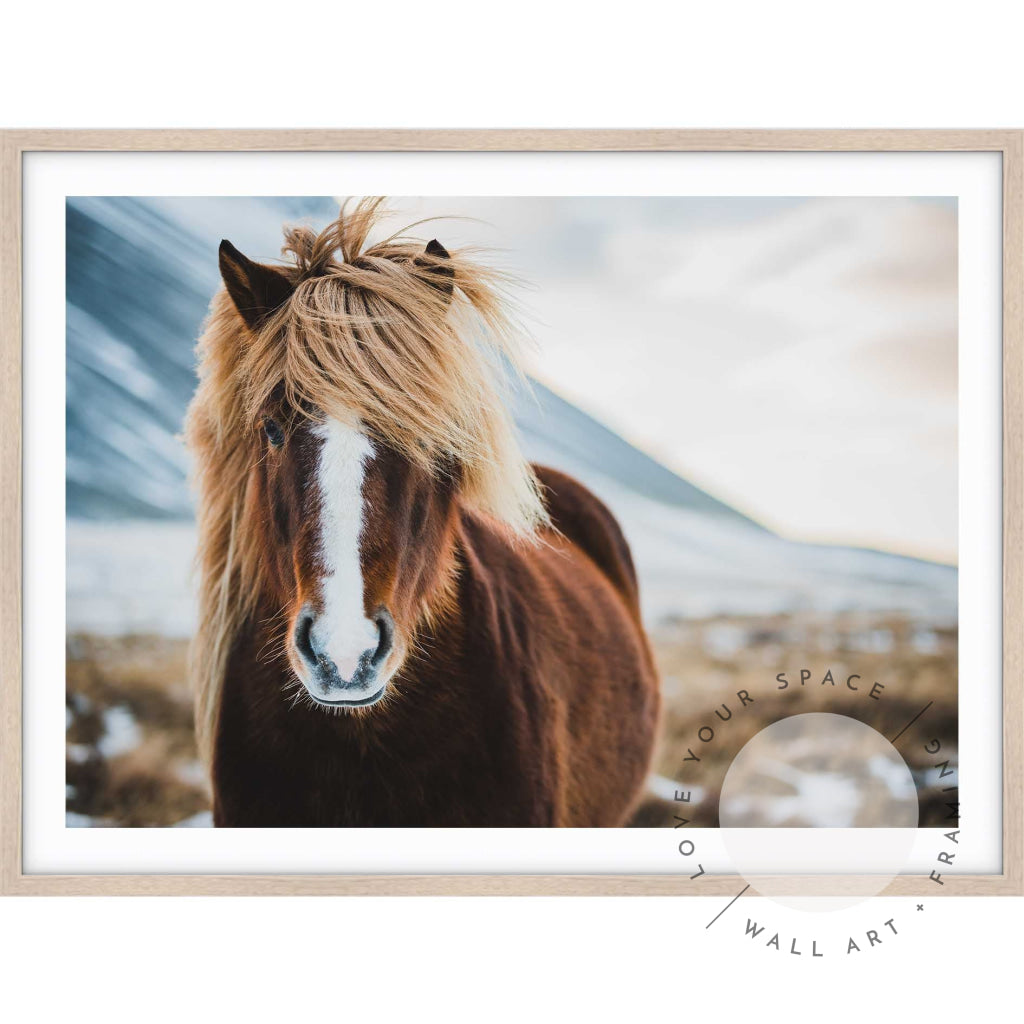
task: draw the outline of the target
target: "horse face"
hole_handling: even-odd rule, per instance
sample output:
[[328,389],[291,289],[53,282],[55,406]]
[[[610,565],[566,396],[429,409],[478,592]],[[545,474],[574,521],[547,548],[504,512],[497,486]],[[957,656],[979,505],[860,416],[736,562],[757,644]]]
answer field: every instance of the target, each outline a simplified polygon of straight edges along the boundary
[[286,623],[286,652],[292,669],[316,704],[334,708],[368,707],[382,699],[405,658],[431,584],[436,578],[454,494],[454,479],[438,481],[353,424],[330,418],[320,421],[302,418],[291,428],[283,427],[284,415],[270,410],[263,420],[265,456],[260,463],[265,489],[263,499],[270,504]]
[[[255,521],[267,523],[266,570],[277,579],[278,596],[286,622],[285,648],[291,667],[316,704],[340,708],[366,707],[380,700],[401,664],[443,572],[448,522],[452,514],[457,472],[434,474],[418,468],[362,429],[356,419],[323,418],[310,410],[285,409],[280,385],[262,412],[262,450],[254,459],[256,486],[245,496],[260,503],[250,510]],[[248,259],[225,240],[220,247],[220,267],[225,287],[241,317],[252,331],[259,332],[293,294],[295,276]],[[454,273],[448,252],[435,239],[412,261],[413,277],[425,275],[435,297],[446,310],[453,294]]]

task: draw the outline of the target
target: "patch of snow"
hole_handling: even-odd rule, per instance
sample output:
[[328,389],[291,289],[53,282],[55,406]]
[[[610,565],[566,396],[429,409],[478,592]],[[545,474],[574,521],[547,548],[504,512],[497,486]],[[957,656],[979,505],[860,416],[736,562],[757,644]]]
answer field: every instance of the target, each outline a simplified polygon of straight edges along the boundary
[[66,747],[66,755],[67,759],[77,764],[85,763],[89,758],[91,753],[89,746],[82,744],[68,744]]
[[697,804],[704,798],[705,792],[703,787],[683,784],[656,773],[652,773],[647,777],[646,788],[651,794],[663,801],[676,802],[676,792],[690,793],[690,800],[686,803],[679,801],[681,806],[692,806]]
[[728,658],[734,656],[748,644],[749,631],[741,626],[729,623],[716,623],[706,627],[702,634],[702,645],[709,654],[721,658]]
[[723,795],[721,810],[728,820],[736,820],[753,810],[764,814],[771,825],[777,826],[790,819],[799,818],[809,827],[822,828],[846,828],[852,826],[861,798],[856,779],[844,774],[833,772],[807,772],[785,762],[765,760],[758,764],[762,774],[784,783],[795,791],[791,794],[743,796],[728,798]]
[[92,702],[88,697],[80,693],[75,693],[70,695],[70,702],[75,712],[79,714],[87,714],[93,707]]
[[180,828],[209,828],[213,827],[212,811],[202,811],[192,816],[177,823],[171,827]]
[[195,620],[195,604],[191,578],[196,539],[194,523],[152,520],[110,521],[68,521],[66,525],[67,563],[66,591],[67,631],[108,635],[157,634],[172,637],[187,637],[192,634]]
[[857,632],[851,635],[848,641],[851,647],[855,650],[881,654],[890,652],[893,648],[894,642],[891,630],[885,629],[871,629]]
[[868,760],[868,767],[869,773],[883,782],[892,796],[899,799],[906,799],[916,795],[916,789],[912,776],[905,767],[882,755],[875,755]]
[[209,782],[207,771],[200,761],[194,760],[175,766],[175,774],[182,783],[200,788],[207,789]]
[[138,746],[142,738],[142,732],[134,717],[128,709],[118,704],[103,711],[104,734],[97,744],[98,751],[106,759],[115,758],[132,750]]
[[110,824],[106,819],[96,818],[70,811],[66,811],[65,816],[65,827],[72,828],[106,827]]
[[[918,779],[919,785],[928,788],[935,788],[955,785],[956,781],[955,773],[958,767],[958,754],[956,749],[947,752],[944,747],[944,755],[948,757],[949,764],[946,768],[942,765],[931,766],[918,773]],[[943,772],[947,773],[943,777]]]

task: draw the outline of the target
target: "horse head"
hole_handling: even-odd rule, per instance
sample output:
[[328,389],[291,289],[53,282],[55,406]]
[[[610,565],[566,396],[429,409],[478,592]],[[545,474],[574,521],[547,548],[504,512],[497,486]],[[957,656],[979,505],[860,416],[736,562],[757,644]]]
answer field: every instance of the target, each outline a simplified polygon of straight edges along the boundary
[[[315,705],[330,708],[369,707],[380,700],[414,644],[415,629],[425,609],[435,608],[448,566],[447,536],[459,480],[459,464],[453,460],[439,473],[413,461],[343,403],[326,410],[290,395],[282,381],[271,391],[256,414],[249,438],[252,471],[246,489],[253,521],[263,523],[262,554],[284,629],[283,649],[292,670]],[[220,267],[227,294],[252,333],[266,329],[276,313],[280,321],[297,290],[293,275],[283,269],[251,261],[225,240],[220,248]],[[427,309],[441,317],[454,289],[448,252],[434,239],[412,265],[410,276],[429,285],[440,301]],[[282,336],[271,343],[288,345]]]

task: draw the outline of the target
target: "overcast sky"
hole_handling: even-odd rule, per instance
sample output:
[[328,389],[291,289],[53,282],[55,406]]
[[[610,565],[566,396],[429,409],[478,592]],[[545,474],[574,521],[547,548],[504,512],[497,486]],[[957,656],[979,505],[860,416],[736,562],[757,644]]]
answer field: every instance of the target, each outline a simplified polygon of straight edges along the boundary
[[447,213],[480,218],[485,224],[456,221],[416,229],[454,245],[469,242],[500,248],[499,261],[532,283],[523,296],[536,342],[530,368],[545,383],[689,479],[784,535],[803,539],[864,545],[956,562],[957,529],[957,221],[954,201],[906,198],[670,198],[396,199],[399,220]]

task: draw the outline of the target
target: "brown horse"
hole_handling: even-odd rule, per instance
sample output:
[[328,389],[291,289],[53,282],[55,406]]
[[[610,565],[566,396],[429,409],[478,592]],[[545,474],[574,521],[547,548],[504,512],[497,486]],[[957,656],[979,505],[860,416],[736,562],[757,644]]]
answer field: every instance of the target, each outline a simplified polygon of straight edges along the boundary
[[650,760],[659,706],[657,677],[640,619],[637,583],[627,543],[609,510],[573,478],[523,462],[497,382],[499,366],[514,356],[502,277],[465,253],[396,236],[367,248],[365,237],[380,217],[380,200],[361,202],[318,235],[306,228],[286,232],[285,265],[255,264],[224,241],[219,254],[223,281],[200,344],[200,382],[186,429],[198,465],[201,584],[200,628],[193,649],[199,741],[211,764],[217,826],[614,826],[623,824],[642,788]]

